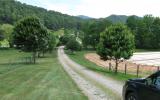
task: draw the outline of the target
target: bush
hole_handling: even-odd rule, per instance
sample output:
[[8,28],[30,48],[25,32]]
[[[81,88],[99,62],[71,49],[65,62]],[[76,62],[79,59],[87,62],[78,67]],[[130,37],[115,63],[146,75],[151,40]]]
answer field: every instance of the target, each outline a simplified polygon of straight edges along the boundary
[[71,50],[71,52],[78,51],[80,51],[82,47],[80,43],[77,41],[75,40],[77,39],[72,38],[67,42],[66,47],[68,50]]
[[63,35],[65,36],[61,36],[59,40],[60,40],[59,43],[59,45],[66,45],[69,41],[71,37],[70,35]]

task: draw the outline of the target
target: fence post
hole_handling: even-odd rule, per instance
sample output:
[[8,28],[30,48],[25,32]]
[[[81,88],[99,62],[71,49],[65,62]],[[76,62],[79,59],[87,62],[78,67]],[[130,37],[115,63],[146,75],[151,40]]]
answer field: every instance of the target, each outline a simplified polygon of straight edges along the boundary
[[137,78],[139,75],[139,69],[140,65],[137,65]]
[[158,72],[160,69],[158,65],[157,70]]
[[127,73],[127,64],[125,62],[125,76]]
[[109,62],[109,72],[111,69],[111,62]]

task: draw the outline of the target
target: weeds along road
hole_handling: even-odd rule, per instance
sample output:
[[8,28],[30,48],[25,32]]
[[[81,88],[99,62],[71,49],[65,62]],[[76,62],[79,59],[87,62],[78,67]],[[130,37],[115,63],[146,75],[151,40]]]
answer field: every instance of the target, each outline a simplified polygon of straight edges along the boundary
[[62,46],[58,48],[58,58],[60,62],[63,66],[66,71],[72,78],[79,87],[83,92],[84,94],[88,96],[89,100],[121,100],[122,96],[122,88],[123,84],[120,82],[112,79],[112,78],[104,76],[88,69],[83,66],[80,65],[71,60],[64,52],[63,48]]

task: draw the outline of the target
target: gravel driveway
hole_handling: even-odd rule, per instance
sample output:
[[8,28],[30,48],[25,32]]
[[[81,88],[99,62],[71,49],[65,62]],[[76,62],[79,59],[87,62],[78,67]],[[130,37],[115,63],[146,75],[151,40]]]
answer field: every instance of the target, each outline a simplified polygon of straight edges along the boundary
[[[58,57],[60,62],[63,66],[66,71],[72,78],[82,91],[88,96],[89,100],[121,100],[122,90],[123,83],[120,82],[113,79],[109,77],[107,77],[95,72],[88,69],[83,66],[80,65],[71,60],[64,52],[63,47],[59,47],[58,50]],[[104,91],[105,90],[112,91],[112,92],[113,93]],[[111,94],[108,94],[109,93]]]

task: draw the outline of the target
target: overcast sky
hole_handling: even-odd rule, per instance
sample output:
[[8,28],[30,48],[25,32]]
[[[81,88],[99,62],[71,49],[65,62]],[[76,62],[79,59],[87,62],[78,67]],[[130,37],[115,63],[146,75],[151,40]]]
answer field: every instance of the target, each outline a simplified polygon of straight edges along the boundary
[[105,17],[106,17],[112,14],[123,15],[135,15],[142,16],[146,14],[151,14],[154,16],[160,16],[160,0],[16,0],[18,1],[32,5],[41,7],[45,8],[49,10],[52,10],[67,14],[72,15],[84,15],[96,18]]

